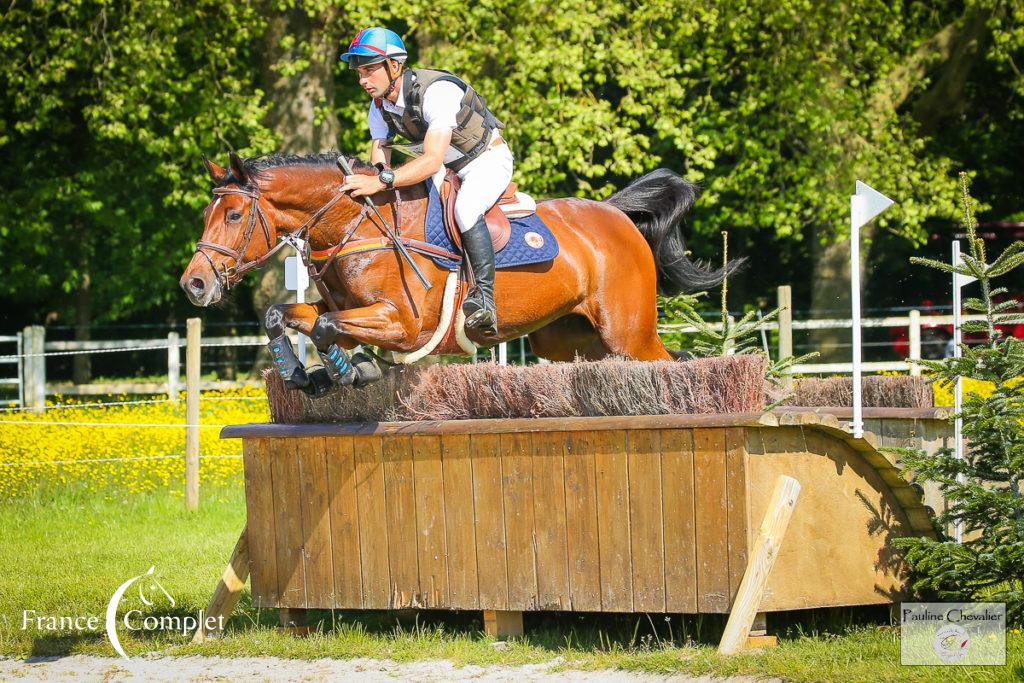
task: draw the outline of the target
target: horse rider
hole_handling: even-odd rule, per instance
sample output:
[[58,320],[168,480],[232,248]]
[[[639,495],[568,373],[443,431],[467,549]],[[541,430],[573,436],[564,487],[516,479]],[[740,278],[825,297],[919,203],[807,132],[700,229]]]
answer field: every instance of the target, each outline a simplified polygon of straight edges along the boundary
[[[513,172],[513,156],[499,133],[505,125],[493,115],[480,95],[464,80],[446,71],[406,67],[407,50],[400,36],[387,28],[373,27],[358,32],[340,59],[357,72],[359,84],[371,98],[368,114],[369,131],[372,139],[370,162],[382,168],[377,175],[346,176],[342,191],[351,191],[351,196],[370,195],[388,189],[412,186],[434,176],[444,166],[455,171],[462,181],[453,211],[472,270],[476,284],[463,304],[467,327],[493,335],[498,324],[494,299],[495,256],[483,214],[499,199],[511,180]],[[422,154],[396,169],[390,168],[392,150],[390,146],[397,134],[422,147]]]

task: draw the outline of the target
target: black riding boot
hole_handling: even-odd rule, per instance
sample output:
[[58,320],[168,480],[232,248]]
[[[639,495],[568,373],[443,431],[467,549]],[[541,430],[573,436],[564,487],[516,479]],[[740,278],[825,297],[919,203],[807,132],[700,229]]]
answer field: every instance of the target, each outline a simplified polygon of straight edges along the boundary
[[464,302],[462,308],[466,318],[466,327],[478,329],[485,334],[492,335],[496,333],[497,321],[494,297],[495,257],[493,245],[484,219],[482,215],[472,227],[461,234],[465,254],[474,272],[475,286]]

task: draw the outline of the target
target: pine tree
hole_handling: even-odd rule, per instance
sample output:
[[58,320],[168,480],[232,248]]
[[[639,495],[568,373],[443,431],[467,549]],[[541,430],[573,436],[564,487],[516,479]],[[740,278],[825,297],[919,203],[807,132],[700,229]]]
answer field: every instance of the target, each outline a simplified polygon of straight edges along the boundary
[[985,342],[977,346],[962,345],[962,357],[924,363],[936,372],[935,381],[954,383],[959,376],[993,383],[994,391],[986,397],[971,393],[965,396],[962,412],[964,438],[970,443],[961,461],[948,447],[930,455],[922,451],[904,451],[904,465],[915,473],[915,479],[936,482],[946,499],[947,509],[935,519],[941,530],[960,524],[963,543],[947,538],[901,538],[897,544],[907,550],[907,560],[914,573],[914,588],[946,599],[1006,601],[1010,619],[1019,623],[1024,617],[1024,559],[1024,384],[1024,340],[1003,336],[998,326],[1024,321],[1018,302],[1011,300],[996,303],[996,298],[1007,293],[1006,288],[993,288],[993,282],[1024,263],[1024,242],[1015,242],[989,264],[982,240],[977,237],[967,173],[960,173],[964,222],[970,247],[960,266],[915,257],[912,262],[977,278],[981,288],[981,297],[966,300],[965,309],[985,315],[985,320],[965,322],[963,330],[985,334]]
[[[729,355],[762,353],[769,355],[758,343],[759,328],[763,324],[776,319],[782,309],[776,308],[760,315],[760,310],[747,311],[737,322],[730,316],[728,310],[728,277],[722,282],[721,301],[721,324],[720,328],[702,317],[696,308],[699,298],[706,293],[684,294],[670,298],[664,298],[660,301],[667,318],[695,328],[695,335],[687,351],[698,357],[709,357]],[[781,386],[781,379],[788,375],[792,366],[818,356],[816,351],[796,357],[790,356],[778,359],[770,365],[766,378],[777,386]],[[730,273],[728,255],[728,232],[723,230],[723,272]]]

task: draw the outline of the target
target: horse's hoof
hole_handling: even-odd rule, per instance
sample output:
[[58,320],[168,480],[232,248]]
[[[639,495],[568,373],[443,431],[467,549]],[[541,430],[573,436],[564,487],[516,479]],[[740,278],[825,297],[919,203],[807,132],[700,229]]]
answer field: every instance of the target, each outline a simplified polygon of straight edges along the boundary
[[331,377],[327,369],[323,365],[318,365],[307,369],[307,374],[310,381],[308,386],[302,389],[314,399],[319,399],[329,394],[336,389],[337,386]]
[[285,388],[291,390],[305,390],[310,384],[309,378],[304,368],[300,367],[294,369],[290,376],[286,377],[283,377]]
[[366,354],[360,352],[353,355],[351,359],[351,363],[356,372],[356,377],[353,382],[353,387],[358,388],[362,388],[372,383],[380,380],[382,376],[382,372],[374,360]]

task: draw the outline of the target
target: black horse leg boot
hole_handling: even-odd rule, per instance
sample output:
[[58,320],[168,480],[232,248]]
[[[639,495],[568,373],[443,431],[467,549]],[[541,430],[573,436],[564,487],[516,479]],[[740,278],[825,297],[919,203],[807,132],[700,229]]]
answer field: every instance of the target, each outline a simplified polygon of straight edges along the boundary
[[336,343],[332,343],[325,352],[318,349],[318,353],[333,382],[343,386],[351,384],[357,377],[357,373],[355,369],[352,365],[345,351]]
[[465,254],[473,270],[475,281],[475,287],[464,302],[462,308],[466,318],[466,327],[478,329],[486,335],[495,335],[497,330],[497,321],[494,297],[495,257],[490,235],[482,215],[472,227],[461,235]]
[[270,341],[267,346],[271,352],[277,367],[284,381],[286,387],[292,389],[306,389],[309,384],[309,379],[303,366],[297,357],[288,336],[282,335]]

